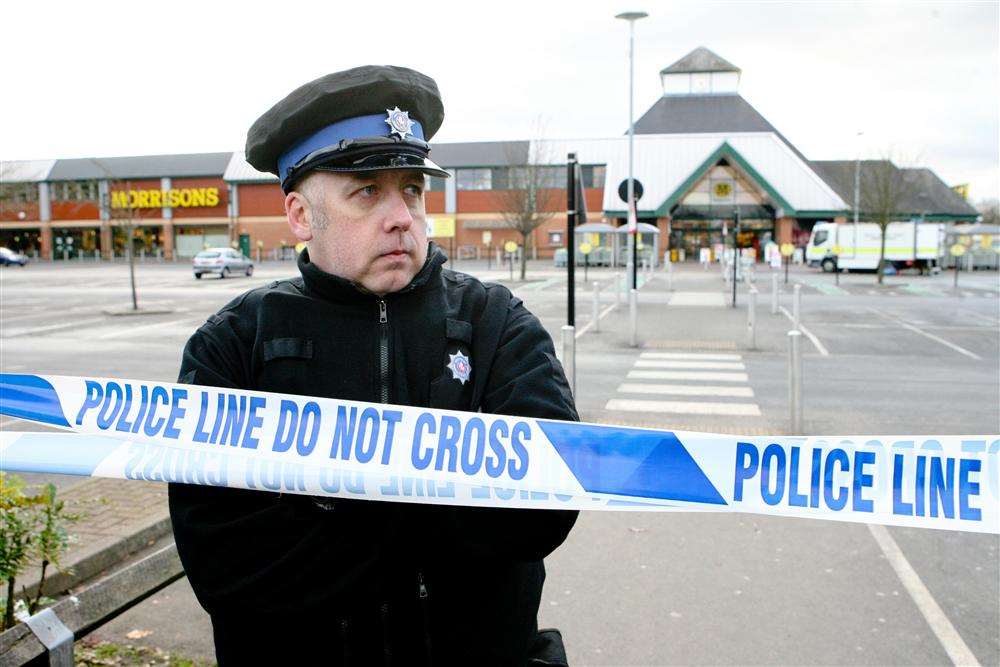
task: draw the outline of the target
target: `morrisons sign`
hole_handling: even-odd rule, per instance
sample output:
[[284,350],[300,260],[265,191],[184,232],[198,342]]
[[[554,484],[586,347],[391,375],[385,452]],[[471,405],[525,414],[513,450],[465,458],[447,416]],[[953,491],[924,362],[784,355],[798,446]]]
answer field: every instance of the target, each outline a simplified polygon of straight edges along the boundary
[[166,190],[142,190],[112,191],[111,196],[111,205],[112,209],[172,208],[207,207],[214,207],[220,204],[219,189],[214,187],[208,188],[186,188]]

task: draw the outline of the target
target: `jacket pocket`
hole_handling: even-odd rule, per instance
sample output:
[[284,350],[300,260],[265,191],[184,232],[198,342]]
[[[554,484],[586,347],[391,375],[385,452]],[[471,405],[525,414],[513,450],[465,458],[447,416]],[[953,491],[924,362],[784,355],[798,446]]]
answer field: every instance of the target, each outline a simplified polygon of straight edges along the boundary
[[313,341],[308,339],[298,338],[276,338],[264,342],[263,347],[263,359],[265,363],[281,358],[310,359],[313,357]]

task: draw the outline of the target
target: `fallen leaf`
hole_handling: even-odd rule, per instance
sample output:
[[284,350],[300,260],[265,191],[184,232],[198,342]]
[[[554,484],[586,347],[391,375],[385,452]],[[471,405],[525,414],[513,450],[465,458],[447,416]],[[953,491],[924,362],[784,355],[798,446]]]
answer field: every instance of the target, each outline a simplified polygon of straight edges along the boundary
[[129,639],[140,639],[148,636],[152,634],[152,631],[146,630],[133,630],[127,633],[126,633],[125,637]]

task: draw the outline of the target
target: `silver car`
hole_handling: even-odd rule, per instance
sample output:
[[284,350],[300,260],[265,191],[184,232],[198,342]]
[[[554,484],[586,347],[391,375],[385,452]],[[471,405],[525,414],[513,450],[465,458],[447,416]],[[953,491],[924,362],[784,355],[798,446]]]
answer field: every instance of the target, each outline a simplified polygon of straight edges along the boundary
[[247,276],[253,275],[254,265],[250,259],[236,249],[224,248],[208,248],[197,254],[193,261],[193,271],[195,279],[200,279],[203,274],[217,274],[221,278],[226,278],[235,273],[243,273]]

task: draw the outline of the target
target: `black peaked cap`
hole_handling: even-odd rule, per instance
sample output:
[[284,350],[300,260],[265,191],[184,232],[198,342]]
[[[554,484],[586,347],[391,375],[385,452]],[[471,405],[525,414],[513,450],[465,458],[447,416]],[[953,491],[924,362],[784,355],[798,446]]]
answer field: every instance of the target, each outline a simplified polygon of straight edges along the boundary
[[394,66],[363,66],[326,75],[297,88],[256,120],[248,132],[245,151],[248,162],[257,170],[278,175],[278,158],[295,143],[329,125],[348,118],[385,112],[387,108],[401,107],[422,125],[425,140],[429,141],[441,126],[444,115],[443,105],[436,83],[432,78],[409,68]]

